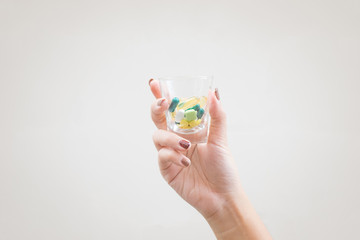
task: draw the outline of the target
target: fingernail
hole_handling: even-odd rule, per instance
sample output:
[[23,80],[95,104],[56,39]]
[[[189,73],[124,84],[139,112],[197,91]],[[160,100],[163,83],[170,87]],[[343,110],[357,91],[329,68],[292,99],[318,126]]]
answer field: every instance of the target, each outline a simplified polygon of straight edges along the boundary
[[190,146],[190,142],[185,140],[180,140],[179,143],[179,145],[185,149],[188,149]]
[[188,159],[184,158],[182,158],[181,162],[183,166],[188,167],[190,165],[190,161]]
[[157,105],[159,106],[163,105],[162,104],[165,100],[165,98],[161,98],[163,99],[159,99],[157,102]]
[[150,87],[150,84],[154,79],[151,78],[148,83]]
[[215,95],[218,100],[220,100],[220,97],[218,88],[215,88]]

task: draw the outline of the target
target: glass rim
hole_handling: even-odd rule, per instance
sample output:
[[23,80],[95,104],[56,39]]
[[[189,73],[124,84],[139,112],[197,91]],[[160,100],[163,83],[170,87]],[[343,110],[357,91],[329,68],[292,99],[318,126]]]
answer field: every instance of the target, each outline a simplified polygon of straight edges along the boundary
[[213,81],[214,78],[213,75],[179,75],[177,76],[166,76],[158,77],[157,79],[160,81],[176,81],[193,80],[209,80]]

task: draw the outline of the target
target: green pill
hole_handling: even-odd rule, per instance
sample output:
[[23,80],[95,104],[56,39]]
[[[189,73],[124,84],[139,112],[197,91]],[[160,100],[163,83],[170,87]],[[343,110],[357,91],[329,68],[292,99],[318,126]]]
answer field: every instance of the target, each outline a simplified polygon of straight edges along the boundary
[[200,110],[200,106],[201,105],[197,104],[192,107],[186,110],[191,110],[192,109],[196,111],[199,111]]
[[179,98],[175,97],[173,98],[168,110],[171,112],[174,112],[179,102]]
[[195,110],[191,109],[186,111],[185,110],[185,114],[184,116],[186,120],[190,122],[191,121],[196,120],[197,116],[197,112]]
[[200,119],[201,119],[205,112],[206,111],[202,108],[201,107],[197,113],[197,118]]

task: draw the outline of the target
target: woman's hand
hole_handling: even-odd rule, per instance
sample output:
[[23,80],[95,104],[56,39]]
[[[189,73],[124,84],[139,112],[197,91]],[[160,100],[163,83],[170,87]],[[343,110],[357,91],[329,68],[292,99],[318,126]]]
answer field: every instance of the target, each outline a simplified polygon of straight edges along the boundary
[[159,166],[162,175],[171,187],[185,200],[206,217],[213,215],[223,204],[232,195],[240,189],[240,185],[235,165],[227,145],[226,130],[226,118],[219,101],[214,92],[209,95],[211,122],[210,131],[207,143],[191,145],[189,141],[173,133],[166,130],[166,125],[165,112],[168,107],[168,103],[160,94],[159,83],[156,81],[151,81],[150,85],[153,93],[158,100],[152,104],[151,110],[153,121],[159,129],[154,133],[153,138],[156,147],[159,152]]
[[213,229],[216,235],[225,239],[225,237],[235,233],[239,224],[241,224],[241,220],[233,218],[241,217],[241,202],[249,205],[246,201],[247,199],[241,187],[235,163],[228,148],[226,132],[226,119],[225,114],[219,101],[219,94],[217,90],[209,94],[209,112],[211,117],[211,121],[207,143],[195,144],[192,145],[188,140],[174,133],[167,130],[165,112],[169,106],[167,101],[161,97],[159,82],[155,80],[150,80],[149,84],[152,92],[157,100],[151,105],[151,113],[152,119],[158,129],[153,136],[154,143],[158,151],[159,165],[161,173],[164,178],[173,189],[186,201],[199,211],[205,218]]

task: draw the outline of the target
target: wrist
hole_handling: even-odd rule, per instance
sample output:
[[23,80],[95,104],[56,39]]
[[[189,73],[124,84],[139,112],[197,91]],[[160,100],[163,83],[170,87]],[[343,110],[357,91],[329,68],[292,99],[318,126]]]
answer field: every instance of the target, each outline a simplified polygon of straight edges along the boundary
[[241,227],[244,222],[244,215],[241,210],[240,202],[241,194],[224,199],[222,203],[217,211],[211,215],[205,218],[209,224],[217,238],[218,239],[231,239],[226,237],[230,235],[241,234]]
[[218,240],[259,239],[271,239],[270,235],[263,224],[261,220],[255,211],[243,190],[240,191],[240,192],[233,196],[226,198],[221,205],[217,211],[206,219],[212,229]]

